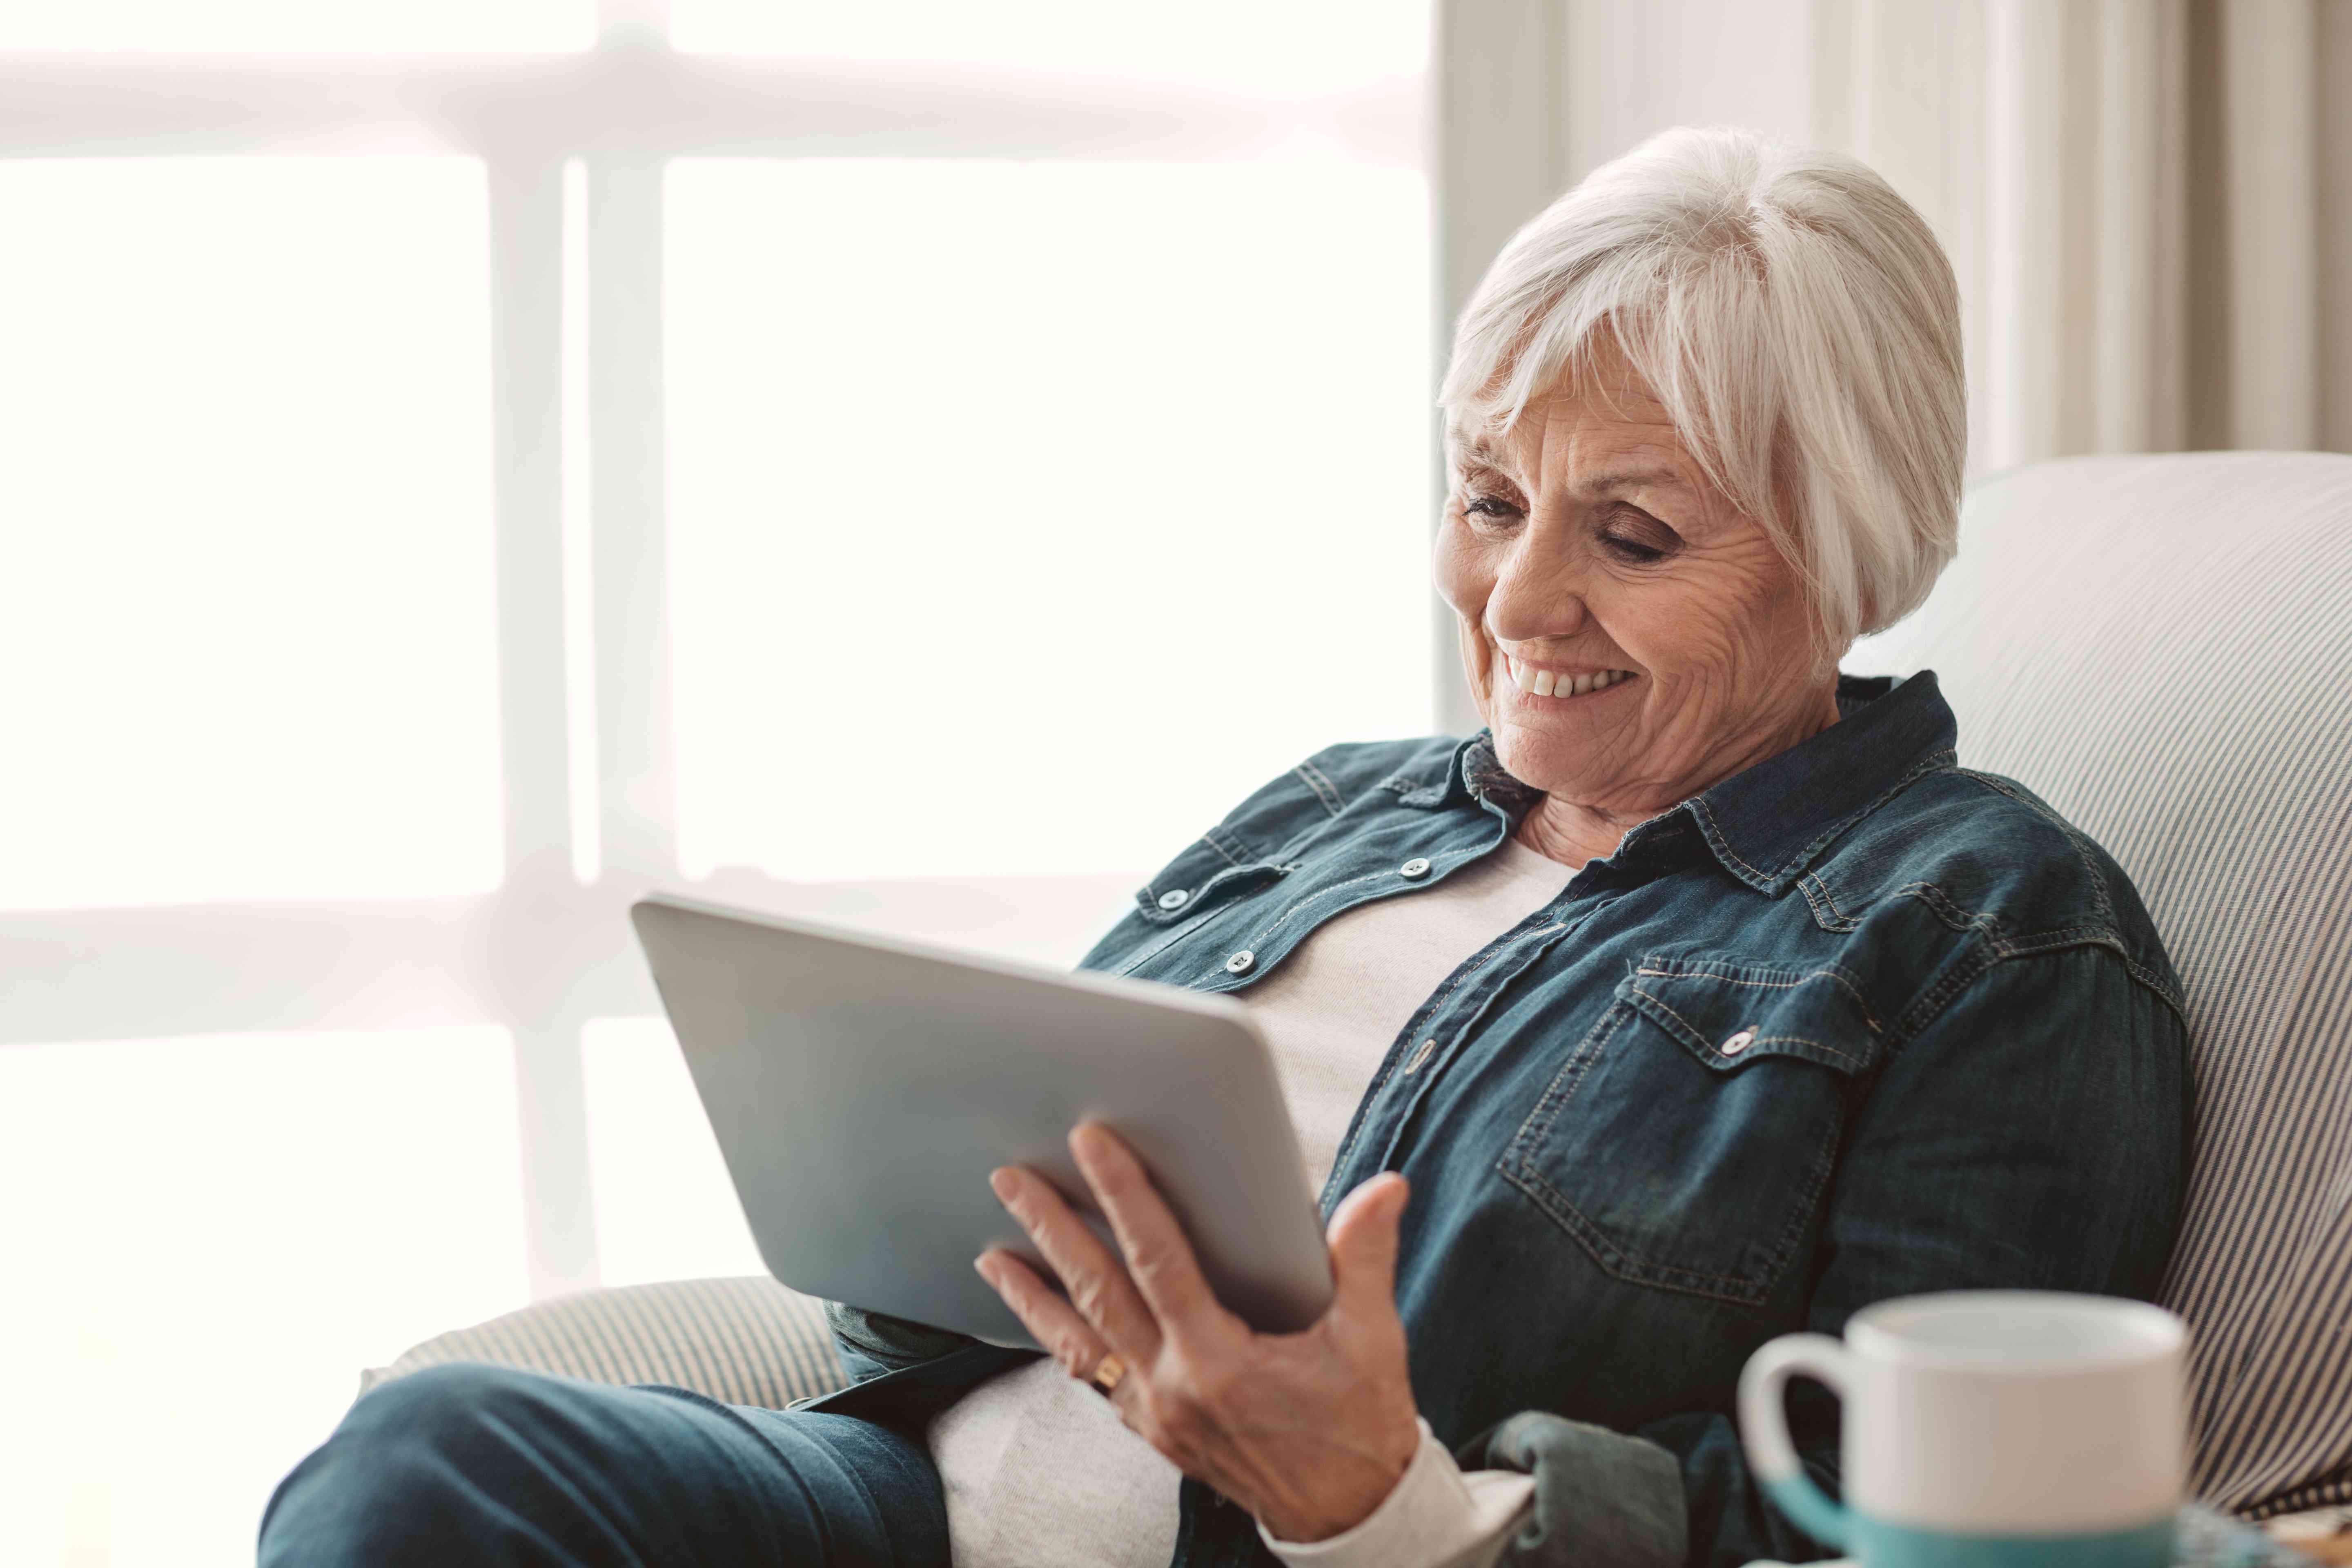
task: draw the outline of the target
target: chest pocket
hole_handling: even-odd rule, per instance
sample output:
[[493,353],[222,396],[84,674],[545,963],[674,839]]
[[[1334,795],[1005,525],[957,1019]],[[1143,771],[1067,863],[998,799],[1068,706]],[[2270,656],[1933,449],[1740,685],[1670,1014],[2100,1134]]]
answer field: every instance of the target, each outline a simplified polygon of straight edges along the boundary
[[1858,991],[1837,967],[1770,963],[1717,957],[1651,955],[1620,984],[1609,1007],[1567,1058],[1508,1145],[1498,1172],[1570,1236],[1607,1274],[1633,1282],[1749,1305],[1761,1304],[1808,1239],[1857,1080],[1878,1058],[1879,1026]]

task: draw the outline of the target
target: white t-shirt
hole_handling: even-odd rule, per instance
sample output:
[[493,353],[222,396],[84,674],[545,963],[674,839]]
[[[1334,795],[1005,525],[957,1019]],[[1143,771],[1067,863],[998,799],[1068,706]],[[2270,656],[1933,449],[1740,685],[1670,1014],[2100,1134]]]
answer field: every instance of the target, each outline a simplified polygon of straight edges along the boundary
[[[1013,1369],[979,1385],[932,1421],[927,1441],[944,1484],[955,1568],[1166,1568],[1175,1552],[1180,1471],[1121,1423],[1109,1404],[1048,1358]],[[1319,1193],[1356,1107],[1400,1029],[1457,966],[1561,891],[1572,871],[1509,839],[1494,854],[1425,890],[1363,904],[1327,921],[1268,975],[1236,994],[1250,1008],[1272,1043],[1288,1109],[1306,1156],[1308,1191]],[[1500,1542],[1532,1487],[1524,1477],[1460,1476],[1441,1448],[1416,1460],[1409,1489],[1343,1541],[1372,1527],[1390,1543],[1443,1539],[1448,1562],[1461,1547]],[[1461,1494],[1475,1501],[1475,1519],[1432,1520]],[[1371,1553],[1363,1558],[1413,1568],[1413,1559]],[[1294,1561],[1339,1562],[1312,1546]]]

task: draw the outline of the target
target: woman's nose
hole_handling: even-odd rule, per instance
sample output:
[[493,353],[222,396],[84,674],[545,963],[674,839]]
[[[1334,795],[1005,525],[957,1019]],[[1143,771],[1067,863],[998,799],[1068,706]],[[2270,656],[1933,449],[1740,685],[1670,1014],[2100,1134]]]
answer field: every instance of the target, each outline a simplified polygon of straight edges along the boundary
[[1489,596],[1486,616],[1489,630],[1498,641],[1513,644],[1572,636],[1585,627],[1591,615],[1584,596],[1584,584],[1575,563],[1559,553],[1531,547],[1532,541],[1523,538],[1510,552]]

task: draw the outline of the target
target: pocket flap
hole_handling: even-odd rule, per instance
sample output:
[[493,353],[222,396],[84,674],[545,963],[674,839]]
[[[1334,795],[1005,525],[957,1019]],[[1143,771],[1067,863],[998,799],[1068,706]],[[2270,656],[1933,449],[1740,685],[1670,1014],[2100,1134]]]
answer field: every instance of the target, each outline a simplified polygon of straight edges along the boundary
[[1708,1068],[1727,1074],[1764,1057],[1801,1058],[1851,1075],[1867,1068],[1877,1060],[1881,1028],[1851,974],[1836,963],[1785,963],[1707,956],[1653,954],[1643,957],[1619,987],[1619,995],[1685,1047]]
[[1258,858],[1221,829],[1213,829],[1181,853],[1135,894],[1138,916],[1151,926],[1167,926],[1192,917],[1209,903],[1280,879],[1287,868]]

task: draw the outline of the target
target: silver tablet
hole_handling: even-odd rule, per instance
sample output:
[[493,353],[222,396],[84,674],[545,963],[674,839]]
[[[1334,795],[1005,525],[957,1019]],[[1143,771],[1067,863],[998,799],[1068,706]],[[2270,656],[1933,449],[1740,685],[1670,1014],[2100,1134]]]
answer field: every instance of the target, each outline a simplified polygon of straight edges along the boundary
[[1130,1142],[1184,1225],[1219,1299],[1251,1325],[1270,1332],[1302,1330],[1318,1318],[1332,1294],[1328,1253],[1266,1042],[1239,1003],[1171,986],[957,953],[815,924],[657,895],[633,906],[633,922],[764,1262],[777,1279],[802,1292],[1019,1347],[1035,1342],[971,1265],[991,1245],[1037,1257],[986,1184],[992,1167],[1018,1163],[1045,1173],[1107,1237],[1066,1149],[1066,1134],[1080,1121],[1101,1120]]

